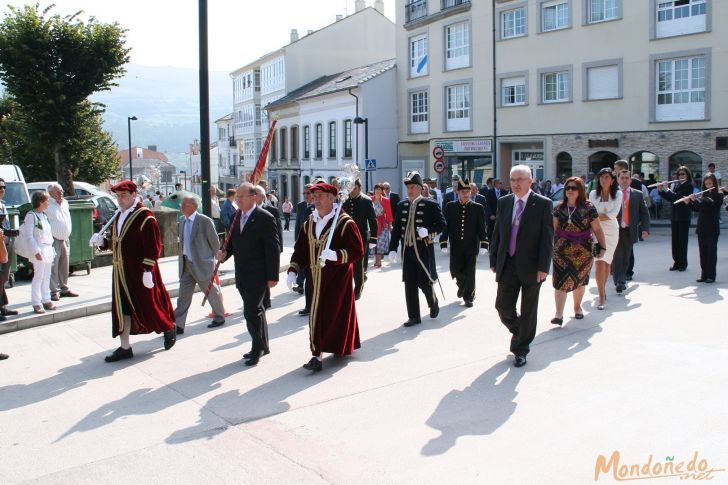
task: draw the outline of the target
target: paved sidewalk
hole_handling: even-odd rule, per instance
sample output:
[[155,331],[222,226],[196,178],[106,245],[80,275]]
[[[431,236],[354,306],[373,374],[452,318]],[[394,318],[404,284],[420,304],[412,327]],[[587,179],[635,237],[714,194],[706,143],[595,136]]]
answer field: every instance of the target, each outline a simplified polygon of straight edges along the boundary
[[[107,312],[111,309],[112,265],[92,269],[88,276],[84,270],[76,271],[69,279],[69,287],[81,296],[73,298],[61,298],[56,304],[57,310],[39,314],[34,314],[30,298],[31,281],[16,279],[15,287],[6,289],[9,301],[8,308],[20,311],[18,316],[10,317],[4,322],[0,322],[0,334]],[[178,272],[178,256],[159,259],[159,266],[165,286],[173,299],[177,297],[179,285]],[[234,260],[231,258],[220,266],[219,274],[221,286],[234,285]],[[284,232],[284,251],[281,257],[281,271],[287,269],[292,251],[293,239],[292,231]]]

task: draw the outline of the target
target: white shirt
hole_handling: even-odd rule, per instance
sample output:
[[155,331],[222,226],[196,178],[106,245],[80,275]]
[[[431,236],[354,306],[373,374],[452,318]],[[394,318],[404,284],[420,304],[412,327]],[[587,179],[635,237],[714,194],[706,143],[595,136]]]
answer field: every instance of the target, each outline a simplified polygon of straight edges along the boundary
[[616,197],[612,200],[611,196],[608,201],[602,201],[601,196],[597,195],[596,190],[592,190],[589,195],[589,200],[595,207],[599,215],[606,215],[610,218],[615,219],[619,213],[622,207],[623,199],[622,191],[619,188],[616,193]]
[[527,204],[528,199],[532,192],[529,188],[529,191],[521,198],[517,197],[514,193],[514,203],[512,217],[512,225],[516,219],[517,205],[518,200],[522,200],[523,202],[523,209],[525,212],[525,208]]
[[53,238],[64,241],[69,239],[72,229],[72,224],[68,201],[64,198],[60,204],[52,197],[50,197],[49,204],[46,214],[50,223]]
[[240,224],[239,231],[242,233],[244,227],[250,217],[250,216],[257,206],[253,205],[250,210],[241,214],[240,219]]
[[322,232],[329,220],[333,218],[336,212],[337,204],[334,204],[333,210],[325,216],[320,216],[316,208],[313,212],[313,217],[315,224],[315,234],[317,239],[320,238]]
[[120,234],[121,230],[122,227],[125,220],[128,216],[136,207],[136,200],[134,204],[128,209],[121,212],[117,220],[117,234]]
[[218,199],[216,197],[212,197],[211,200],[211,217],[214,219],[219,219],[220,217],[220,207]]
[[[193,223],[197,213],[195,210],[189,217],[185,217],[185,223],[183,231],[186,233],[189,231],[190,236]],[[191,241],[186,237],[184,237],[183,248],[183,255],[191,259]]]

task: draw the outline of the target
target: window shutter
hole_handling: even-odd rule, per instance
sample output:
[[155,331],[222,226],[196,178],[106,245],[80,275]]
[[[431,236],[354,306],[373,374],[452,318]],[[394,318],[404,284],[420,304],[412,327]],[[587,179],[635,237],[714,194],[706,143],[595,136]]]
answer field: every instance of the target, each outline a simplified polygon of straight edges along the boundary
[[587,69],[588,87],[588,99],[592,100],[607,99],[615,98],[619,97],[619,71],[618,66],[614,65],[613,66],[595,67]]
[[502,86],[503,88],[512,87],[520,85],[525,85],[525,78],[523,77],[516,77],[512,78],[507,78],[502,80]]

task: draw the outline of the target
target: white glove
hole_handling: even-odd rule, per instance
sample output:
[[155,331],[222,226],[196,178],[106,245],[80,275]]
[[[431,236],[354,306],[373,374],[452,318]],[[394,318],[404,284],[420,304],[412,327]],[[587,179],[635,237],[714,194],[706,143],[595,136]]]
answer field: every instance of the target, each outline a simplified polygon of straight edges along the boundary
[[369,245],[369,249],[371,249],[376,248],[377,244],[374,243],[370,243]]
[[425,228],[419,227],[421,228],[417,228],[417,232],[419,237],[422,238],[424,238],[428,236],[428,230]]
[[448,254],[448,248],[446,247],[442,247],[441,250],[442,253],[444,254]]
[[480,255],[485,255],[487,251],[487,249],[485,248],[481,248],[479,252]]
[[337,256],[335,251],[331,249],[324,249],[321,254],[321,258],[325,260],[336,261],[337,261]]
[[397,255],[396,251],[390,251],[388,254],[388,258],[391,263],[395,263],[397,259]]
[[146,288],[150,289],[154,287],[154,283],[152,277],[152,273],[146,270],[143,274],[143,284]]
[[297,273],[293,272],[289,272],[287,278],[287,285],[290,291],[293,287],[297,279]]
[[95,233],[90,239],[89,242],[89,246],[93,247],[94,246],[101,246],[103,243],[104,239],[99,233]]

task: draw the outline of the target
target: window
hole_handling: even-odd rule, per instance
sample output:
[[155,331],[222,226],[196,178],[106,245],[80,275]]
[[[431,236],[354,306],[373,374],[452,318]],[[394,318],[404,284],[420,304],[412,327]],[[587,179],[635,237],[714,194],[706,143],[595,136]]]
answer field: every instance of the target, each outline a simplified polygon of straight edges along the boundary
[[461,131],[470,129],[470,85],[465,84],[446,86],[446,127],[447,131]]
[[560,72],[552,72],[542,73],[541,76],[542,103],[557,103],[570,101],[570,94],[571,90],[570,85],[570,71],[562,71]]
[[526,35],[526,9],[522,7],[516,9],[503,12],[501,17],[502,21],[501,32],[501,38],[505,39]]
[[549,2],[541,4],[541,31],[544,32],[566,28],[570,26],[570,5],[568,1],[560,0]]
[[429,104],[427,91],[419,91],[410,93],[410,133],[427,133],[429,130],[428,115],[428,108]]
[[526,90],[526,80],[525,75],[521,77],[517,77],[505,78],[501,80],[502,97],[501,102],[502,106],[513,106],[524,105],[527,103]]
[[672,121],[692,119],[703,119],[705,115],[706,83],[706,60],[703,56],[699,57],[676,59],[668,59],[657,62],[656,121]]
[[460,22],[446,27],[445,30],[445,69],[448,70],[470,66],[470,47],[469,22]]
[[352,120],[348,119],[344,121],[344,158],[352,158]]
[[278,141],[274,130],[271,138],[270,149],[270,161],[276,161],[278,160],[277,153],[277,145]]
[[328,126],[329,127],[328,134],[328,158],[336,158],[336,147],[337,143],[336,136],[336,122],[330,122]]
[[295,126],[290,128],[291,144],[291,160],[297,161],[299,157],[299,138],[298,136],[299,130],[297,126]]
[[418,77],[426,75],[428,72],[428,39],[426,35],[419,35],[421,36],[414,37],[410,39],[410,78]]
[[310,159],[310,125],[305,125],[303,128],[303,159]]
[[279,131],[280,145],[280,160],[287,160],[287,140],[288,142],[287,135],[287,129],[282,127]]
[[322,124],[315,124],[315,156],[318,160],[322,158],[323,146],[323,131]]
[[657,5],[655,14],[657,22],[654,33],[656,37],[666,37],[708,31],[708,10],[706,0],[675,0],[671,1],[657,0]]
[[619,4],[618,0],[588,0],[588,23],[595,23],[619,18]]
[[595,100],[616,99],[621,97],[620,88],[621,65],[599,65],[595,66],[587,66],[585,70],[586,80],[586,87],[585,100]]

